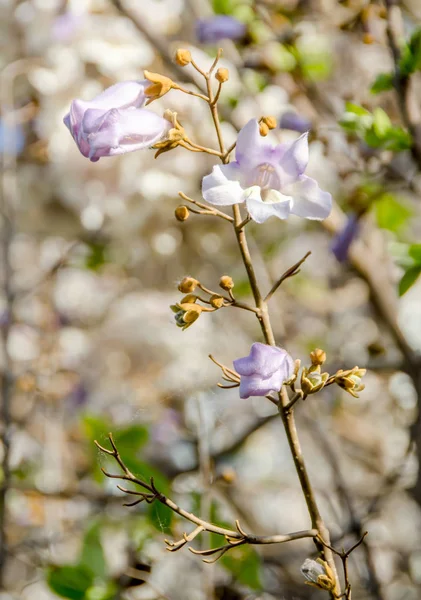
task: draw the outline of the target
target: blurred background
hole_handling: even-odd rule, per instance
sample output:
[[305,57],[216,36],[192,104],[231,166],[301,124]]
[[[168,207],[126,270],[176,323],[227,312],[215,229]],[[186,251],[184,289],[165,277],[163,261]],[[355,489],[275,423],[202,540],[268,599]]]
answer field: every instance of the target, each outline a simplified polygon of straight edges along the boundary
[[[418,408],[421,397],[421,278],[420,143],[417,116],[420,110],[421,6],[417,0],[392,3],[347,0],[1,0],[0,71],[1,245],[2,275],[0,309],[2,359],[0,530],[0,599],[149,600],[319,599],[327,594],[304,584],[299,565],[315,552],[311,539],[268,547],[237,547],[212,566],[184,549],[172,554],[165,550],[164,538],[177,539],[194,528],[159,505],[123,508],[124,496],[99,470],[105,463],[92,440],[106,444],[111,430],[130,469],[144,477],[154,476],[159,489],[188,510],[210,514],[212,521],[232,528],[236,518],[247,531],[267,535],[309,528],[308,515],[276,409],[262,398],[239,400],[238,390],[219,390],[220,370],[207,358],[210,353],[229,366],[262,337],[251,313],[229,309],[203,316],[185,332],[177,328],[169,306],[181,299],[176,284],[188,274],[215,290],[222,274],[233,276],[237,299],[247,299],[249,290],[231,228],[221,219],[194,215],[182,224],[173,217],[179,190],[200,201],[200,181],[214,163],[213,158],[179,148],[154,160],[153,149],[91,163],[80,154],[62,120],[74,98],[90,99],[117,81],[143,78],[143,69],[164,74],[195,90],[196,75],[191,66],[180,68],[171,60],[177,47],[189,48],[198,64],[207,69],[220,46],[230,75],[221,97],[222,131],[229,146],[248,119],[273,114],[281,125],[271,136],[285,142],[310,128],[310,172],[337,202],[331,218],[321,224],[294,218],[248,226],[252,254],[263,290],[309,250],[313,251],[299,274],[282,285],[270,305],[277,343],[308,365],[310,350],[321,346],[327,353],[326,370],[367,366],[366,388],[357,399],[334,385],[296,407],[297,419],[310,474],[335,546],[352,545],[366,529],[370,535],[349,560],[354,599],[417,600],[421,587],[421,483],[418,473],[421,439]],[[198,99],[172,91],[149,107],[160,114],[169,107],[198,144],[217,146],[207,106]],[[195,548],[217,547],[224,540],[206,534],[195,541]],[[213,21],[219,13],[232,21]]]

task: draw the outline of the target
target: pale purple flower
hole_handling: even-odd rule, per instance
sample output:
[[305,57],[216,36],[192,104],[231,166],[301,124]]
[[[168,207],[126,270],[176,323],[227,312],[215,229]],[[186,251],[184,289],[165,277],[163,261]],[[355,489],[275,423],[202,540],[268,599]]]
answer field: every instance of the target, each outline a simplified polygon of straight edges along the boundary
[[202,193],[205,200],[213,205],[224,206],[245,202],[251,218],[258,223],[263,223],[272,215],[284,220],[291,214],[310,219],[323,220],[329,215],[332,205],[332,198],[330,194],[321,190],[316,181],[304,174],[309,156],[307,134],[304,134],[292,143],[283,143],[275,147],[265,138],[261,136],[257,120],[250,120],[239,133],[236,146],[236,160],[226,165],[215,165],[211,174],[204,177],[202,184]]
[[283,383],[292,377],[294,370],[294,363],[291,357],[284,349],[260,343],[253,343],[249,356],[233,361],[234,367],[241,377],[240,382],[240,397],[245,399],[251,396],[265,396],[272,391],[278,391],[282,388]]
[[282,115],[280,119],[279,124],[280,129],[286,129],[298,132],[299,133],[304,133],[311,129],[311,121],[305,117],[296,113],[292,111],[287,111]]
[[339,262],[346,262],[351,244],[357,236],[359,232],[359,216],[355,214],[350,214],[344,227],[334,238],[331,245],[331,251]]
[[128,81],[113,85],[100,94],[91,101],[74,100],[71,105],[69,113],[64,117],[64,122],[71,133],[81,153],[93,162],[98,161],[100,157],[117,155],[152,146],[164,136],[171,126],[167,120],[146,109],[142,108],[146,100],[144,91],[151,83],[147,81]]
[[247,29],[246,25],[230,15],[217,15],[210,18],[204,19],[199,19],[196,23],[196,37],[200,43],[215,43],[224,39],[230,39],[236,41],[241,39],[245,36]]

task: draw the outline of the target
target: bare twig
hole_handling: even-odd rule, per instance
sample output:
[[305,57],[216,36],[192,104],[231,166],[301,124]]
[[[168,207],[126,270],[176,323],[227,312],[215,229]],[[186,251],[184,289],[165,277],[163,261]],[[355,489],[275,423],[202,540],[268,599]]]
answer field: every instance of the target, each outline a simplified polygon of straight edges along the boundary
[[[112,474],[103,469],[103,473],[110,478],[128,481],[140,487],[140,491],[130,490],[120,487],[121,490],[128,494],[138,496],[140,501],[144,500],[149,503],[157,501],[166,506],[180,516],[196,525],[195,529],[189,534],[183,534],[182,539],[175,542],[167,541],[167,547],[169,551],[175,551],[183,547],[203,531],[215,533],[224,537],[230,548],[240,544],[262,545],[269,544],[277,544],[305,538],[314,538],[319,534],[316,528],[291,533],[284,535],[258,536],[244,532],[237,521],[235,530],[221,527],[202,519],[195,515],[183,509],[157,489],[152,478],[147,482],[136,477],[127,467],[121,457],[114,441],[111,432],[108,437],[111,445],[111,449],[106,448],[95,441],[95,443],[101,452],[112,457],[120,467],[122,474]],[[221,549],[205,550],[205,555],[213,554]]]
[[[207,205],[201,202],[195,200],[191,198],[182,192],[179,192],[179,195],[182,199],[195,205],[204,210],[201,211],[192,211],[198,214],[207,215],[217,216],[226,220],[233,223],[233,218],[221,211],[213,207]],[[193,210],[190,207],[189,210]]]
[[265,302],[268,302],[273,295],[279,287],[286,279],[295,275],[299,272],[299,268],[311,254],[311,251],[308,251],[302,259],[301,259],[291,267],[285,271],[285,272],[272,287],[265,298]]

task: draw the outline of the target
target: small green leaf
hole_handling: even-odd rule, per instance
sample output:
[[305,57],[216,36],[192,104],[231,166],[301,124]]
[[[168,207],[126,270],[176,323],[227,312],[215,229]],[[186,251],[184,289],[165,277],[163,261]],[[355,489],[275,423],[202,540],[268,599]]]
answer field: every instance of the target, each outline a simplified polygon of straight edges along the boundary
[[80,561],[80,565],[84,566],[91,571],[94,576],[102,579],[106,577],[107,568],[104,553],[101,542],[100,535],[100,529],[101,525],[99,521],[92,524],[85,534],[84,538],[82,551]]
[[148,511],[148,515],[150,522],[158,531],[163,532],[167,532],[171,530],[171,526],[174,514],[172,510],[158,501],[154,501],[149,507]]
[[394,84],[394,77],[392,73],[380,73],[377,77],[371,87],[370,90],[372,94],[376,94],[392,89]]
[[366,109],[356,104],[350,102],[346,102],[345,108],[346,112],[351,113],[353,113],[358,116],[371,116],[371,113]]
[[254,590],[262,590],[261,575],[261,561],[259,556],[255,550],[249,546],[242,546],[231,550],[221,559],[222,565],[233,574],[238,583],[245,585]]
[[113,600],[118,598],[117,594],[118,590],[117,586],[112,582],[106,584],[100,585],[96,585],[88,589],[85,596],[85,600]]
[[416,263],[421,265],[421,244],[413,244],[409,246],[408,252],[409,256],[414,259]]
[[374,119],[373,122],[373,129],[375,134],[380,138],[384,138],[392,126],[391,120],[385,111],[378,107],[374,109],[373,114]]
[[410,267],[404,274],[399,283],[399,296],[403,296],[412,286],[416,281],[421,273],[421,265],[415,265],[417,266]]
[[75,566],[69,565],[68,566],[50,567],[47,576],[47,583],[51,590],[59,596],[73,600],[84,600],[86,591],[92,586],[93,580],[93,576],[92,572],[82,565]]
[[398,200],[393,194],[385,193],[374,203],[374,207],[377,223],[380,228],[389,230],[397,233],[407,222],[412,213],[412,211],[404,204],[402,200]]

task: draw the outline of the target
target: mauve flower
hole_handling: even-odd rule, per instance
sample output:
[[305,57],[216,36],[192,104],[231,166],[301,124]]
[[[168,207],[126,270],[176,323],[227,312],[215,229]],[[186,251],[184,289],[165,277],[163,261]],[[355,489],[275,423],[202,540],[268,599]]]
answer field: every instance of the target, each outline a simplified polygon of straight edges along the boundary
[[284,220],[291,214],[310,219],[322,220],[329,215],[332,205],[332,198],[330,194],[321,190],[315,180],[304,174],[309,156],[307,134],[301,136],[293,142],[274,146],[260,135],[258,120],[252,120],[239,132],[236,148],[236,160],[226,165],[215,165],[211,174],[204,177],[202,184],[202,193],[205,200],[214,205],[223,206],[246,202],[248,212],[254,221],[262,224],[272,215]]
[[272,391],[278,391],[282,388],[283,383],[292,377],[294,370],[294,363],[292,359],[284,349],[260,343],[253,343],[249,356],[233,361],[234,367],[241,377],[240,382],[240,397],[244,399],[253,396],[265,396]]
[[338,261],[342,263],[347,260],[350,247],[353,241],[357,236],[359,232],[359,216],[355,214],[350,214],[344,227],[340,232],[335,235],[331,245],[331,250]]
[[247,29],[246,25],[235,18],[227,15],[217,15],[210,18],[197,20],[196,25],[196,37],[200,43],[215,43],[224,39],[239,40],[245,37]]
[[283,114],[280,119],[279,124],[280,129],[286,129],[298,132],[299,133],[305,133],[311,129],[311,121],[305,117],[302,116],[292,111],[288,111]]
[[93,162],[98,161],[100,157],[117,155],[152,146],[162,138],[171,126],[167,120],[142,107],[146,101],[145,88],[150,85],[149,81],[128,81],[113,85],[89,102],[78,100],[73,101],[69,112],[64,118],[64,122],[71,133],[81,153]]

